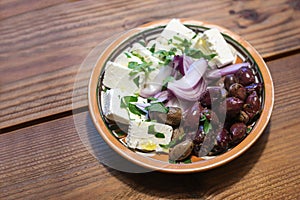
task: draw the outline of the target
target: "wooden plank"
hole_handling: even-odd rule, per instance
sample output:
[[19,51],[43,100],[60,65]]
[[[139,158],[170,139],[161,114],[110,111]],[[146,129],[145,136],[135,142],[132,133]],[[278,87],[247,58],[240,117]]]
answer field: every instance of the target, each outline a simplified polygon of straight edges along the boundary
[[28,12],[36,10],[39,10],[56,5],[60,3],[61,4],[69,1],[53,0],[45,0],[41,1],[29,0],[25,1],[15,0],[1,0],[0,3],[0,20],[18,15],[21,15]]
[[[297,85],[299,78],[299,70],[295,61],[299,60],[299,54],[267,63],[271,68],[275,86],[275,105],[271,120],[267,128],[257,142],[246,152],[238,158],[223,166],[207,172],[183,175],[164,174],[156,172],[141,174],[132,174],[117,171],[101,164],[86,150],[77,133],[72,116],[67,117],[0,135],[0,199],[103,199],[229,199],[300,199],[300,172],[299,145],[300,137],[299,132],[300,128],[299,119],[300,107],[299,92]],[[88,112],[83,112],[74,116],[78,118],[76,125],[82,130],[86,130],[95,149],[102,147],[102,140],[93,126]]]
[[[58,113],[71,110],[73,84],[80,65],[89,52],[99,43],[115,33],[119,33],[150,21],[165,18],[192,18],[222,25],[239,34],[255,46],[265,58],[287,51],[298,49],[300,44],[299,9],[291,3],[281,0],[275,2],[265,1],[232,1],[228,0],[216,3],[212,1],[174,1],[170,2],[154,0],[148,1],[127,1],[116,0],[112,1],[83,1],[53,5],[49,7],[38,4],[38,6],[25,11],[26,4],[15,0],[11,4],[22,5],[25,10],[16,15],[0,20],[0,75],[0,97],[1,105],[0,128],[6,127]],[[87,105],[83,98],[86,94],[82,88],[82,93],[78,93],[78,98],[75,104],[75,108]],[[82,78],[81,84],[86,86],[88,74]],[[4,5],[10,5],[10,1],[5,1]],[[157,8],[164,8],[163,12]],[[14,10],[10,6],[8,10]],[[224,12],[219,12],[220,8]]]

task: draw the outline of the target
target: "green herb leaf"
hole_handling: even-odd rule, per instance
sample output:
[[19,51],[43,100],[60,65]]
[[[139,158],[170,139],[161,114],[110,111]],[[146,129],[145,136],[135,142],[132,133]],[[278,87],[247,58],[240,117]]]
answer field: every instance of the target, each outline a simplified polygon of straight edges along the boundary
[[148,97],[147,100],[150,101],[155,101],[159,99],[152,97]]
[[133,79],[133,81],[138,88],[139,86],[139,79],[140,77],[138,75],[137,77]]
[[202,114],[200,118],[200,121],[204,121],[207,120],[206,115]]
[[125,54],[127,58],[131,58],[131,56],[128,52],[124,52],[124,54]]
[[166,149],[168,149],[170,147],[169,144],[159,144],[160,147]]
[[153,124],[149,126],[148,127],[148,134],[152,134],[156,136],[154,137],[161,138],[165,138],[165,135],[163,133],[157,132],[155,131],[154,124]]
[[155,137],[160,138],[165,138],[165,135],[163,133],[157,132],[155,135]]
[[158,112],[164,113],[168,113],[169,109],[166,107],[165,106],[163,103],[159,102],[154,102],[156,103],[151,103],[151,105],[146,107],[145,110],[149,111]]
[[182,162],[186,164],[192,163],[191,159],[189,158],[185,160]]
[[252,128],[253,127],[247,127],[246,132],[247,134],[251,132]]
[[129,111],[132,113],[140,116],[145,114],[143,111],[138,108],[135,104],[129,103],[128,106]]
[[154,53],[155,51],[156,44],[153,44],[149,50],[151,53]]
[[212,128],[211,122],[210,124],[208,120],[205,120],[203,127],[204,133],[207,134]]
[[121,103],[120,107],[123,108],[127,108],[129,106],[130,102],[137,102],[138,98],[137,96],[124,96],[123,98],[122,96]]

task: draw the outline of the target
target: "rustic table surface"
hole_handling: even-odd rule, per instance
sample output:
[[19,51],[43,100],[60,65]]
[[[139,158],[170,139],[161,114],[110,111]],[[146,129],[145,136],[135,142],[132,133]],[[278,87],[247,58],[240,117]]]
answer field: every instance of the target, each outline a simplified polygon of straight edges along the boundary
[[[0,0],[0,7],[0,199],[300,199],[300,65],[300,0],[259,1],[227,0],[212,1],[208,0],[163,1],[159,0],[112,0],[108,1],[44,0],[40,1]],[[86,131],[96,132],[90,120],[87,104],[85,86],[89,76],[85,75],[77,82],[82,85],[82,90],[78,90],[76,97],[72,98],[75,79],[82,62],[93,48],[110,36],[127,30],[151,21],[167,18],[188,18],[205,21],[223,26],[240,35],[254,46],[263,57],[271,71],[275,88],[275,105],[269,125],[256,143],[241,156],[225,165],[209,171],[193,174],[178,175],[155,172],[136,174],[121,172],[101,164],[86,148],[78,136],[73,117],[80,121],[76,126],[91,127]]]

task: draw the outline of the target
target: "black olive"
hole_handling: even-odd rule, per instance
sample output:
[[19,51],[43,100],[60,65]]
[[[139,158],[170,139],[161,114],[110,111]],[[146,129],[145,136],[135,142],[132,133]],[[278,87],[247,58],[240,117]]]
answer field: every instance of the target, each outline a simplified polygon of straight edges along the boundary
[[245,86],[248,85],[252,83],[254,83],[255,79],[255,77],[251,69],[247,67],[243,67],[239,69],[235,74],[236,78],[238,79],[238,83],[239,83]]
[[251,93],[247,98],[245,103],[243,107],[243,109],[247,115],[248,115],[250,120],[253,119],[254,116],[259,113],[261,107],[259,98],[256,92],[257,91],[255,91]]
[[238,81],[235,75],[233,74],[228,74],[230,75],[226,75],[224,81],[224,86],[226,90],[227,88],[227,91],[232,84],[237,82]]
[[246,90],[244,86],[238,83],[235,83],[230,86],[228,91],[230,96],[236,97],[244,101],[246,97],[247,93],[246,95]]
[[250,94],[254,91],[256,91],[257,94],[260,95],[262,91],[263,85],[262,83],[252,83],[252,84],[245,86],[245,87],[247,94]]
[[218,146],[224,149],[226,149],[227,148],[229,143],[231,140],[229,132],[224,128],[217,134],[216,138],[217,142],[217,144]]
[[234,117],[238,115],[239,114],[241,109],[242,109],[244,102],[238,98],[234,97],[230,97],[226,98],[226,116],[230,117]]
[[246,131],[247,127],[246,126],[244,123],[238,122],[240,123],[235,123],[231,126],[230,130],[230,134],[231,132],[233,142],[237,142],[241,140],[246,135]]
[[211,105],[217,101],[219,101],[221,100],[223,95],[222,93],[222,89],[219,87],[211,87],[207,89],[206,89],[201,96],[199,100],[200,100],[201,104],[205,107],[211,107]]

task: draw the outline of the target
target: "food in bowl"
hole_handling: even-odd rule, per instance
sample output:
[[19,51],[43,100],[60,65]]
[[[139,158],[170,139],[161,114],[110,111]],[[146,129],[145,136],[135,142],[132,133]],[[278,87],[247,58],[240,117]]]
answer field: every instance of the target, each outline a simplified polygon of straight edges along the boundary
[[100,106],[107,123],[110,127],[117,126],[115,134],[125,146],[137,152],[143,152],[143,155],[167,154],[170,163],[189,163],[196,158],[211,157],[227,152],[241,142],[251,131],[262,110],[263,94],[263,83],[254,62],[249,62],[234,49],[226,40],[217,28],[208,29],[202,32],[196,32],[182,24],[179,20],[174,19],[169,22],[158,36],[148,41],[136,41],[128,48],[123,51],[113,59],[106,62],[105,70],[101,77]]

